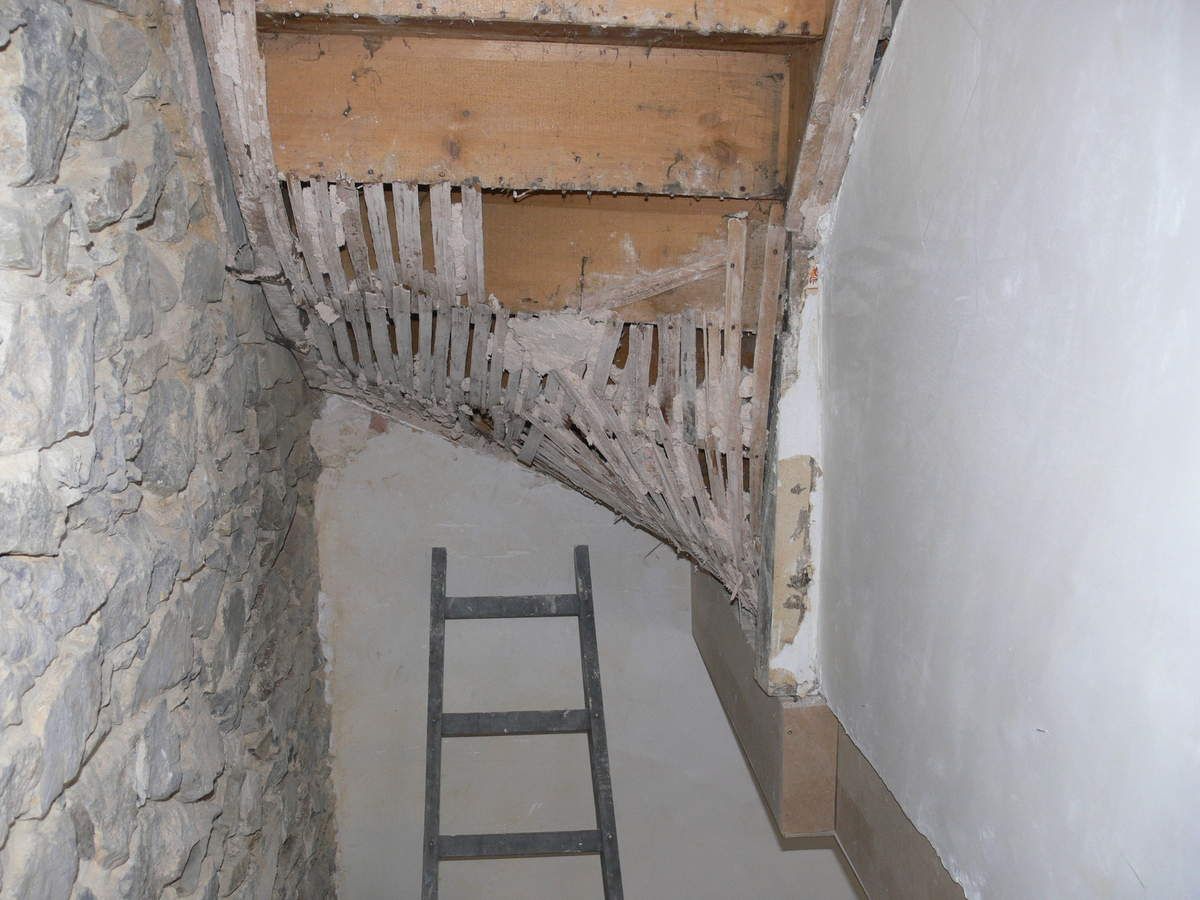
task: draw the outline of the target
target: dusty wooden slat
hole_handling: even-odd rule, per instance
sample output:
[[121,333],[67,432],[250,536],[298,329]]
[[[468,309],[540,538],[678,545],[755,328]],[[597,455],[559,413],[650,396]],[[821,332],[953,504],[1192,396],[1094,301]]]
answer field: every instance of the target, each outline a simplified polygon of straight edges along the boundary
[[484,409],[490,409],[499,404],[503,374],[506,337],[509,315],[505,310],[501,309],[496,312],[494,333],[491,338],[489,351],[488,366],[485,395],[480,406]]
[[395,359],[393,357],[389,335],[386,300],[381,293],[369,292],[364,298],[370,333],[371,344],[376,363],[379,367],[382,380],[386,383],[395,383],[398,379]]
[[582,414],[592,422],[590,433],[598,442],[610,465],[619,468],[629,480],[629,486],[639,494],[645,494],[647,490],[638,464],[632,459],[629,448],[617,440],[615,436],[623,430],[614,420],[615,416],[610,405],[600,400],[590,385],[582,382],[572,373],[564,371],[559,373],[562,385],[576,404],[576,415]]
[[718,435],[718,446],[724,447],[724,437],[719,427],[725,407],[721,401],[723,397],[723,371],[720,352],[721,334],[720,318],[706,312],[702,314],[702,331],[705,366],[703,386],[704,401],[703,408],[704,413],[702,429],[704,435]]
[[629,330],[628,352],[621,379],[621,388],[619,406],[627,423],[634,423],[645,414],[645,395],[643,390],[639,395],[639,381],[643,368],[643,353],[648,354],[648,349],[643,346],[644,335],[639,325],[630,324]]
[[[722,355],[723,359],[721,409],[724,415],[721,424],[726,452],[741,456],[742,443],[740,386],[741,376],[742,309],[746,260],[746,220],[741,217],[731,217],[728,221],[728,235],[726,269],[726,296],[723,323]],[[738,479],[740,492],[741,469],[738,465]]]
[[320,360],[325,366],[335,369],[341,366],[334,346],[332,329],[322,320],[316,316],[310,316],[307,334],[318,352]]
[[818,238],[817,223],[833,202],[843,177],[859,111],[863,103],[883,22],[883,13],[887,0],[835,0],[828,33],[824,42],[811,107],[789,192],[786,217],[786,229],[797,234],[800,246],[806,250],[815,247]]
[[334,339],[338,356],[343,366],[349,371],[351,375],[356,377],[360,374],[361,370],[355,358],[354,352],[345,317],[338,317],[330,326]]
[[765,248],[764,276],[758,301],[758,319],[756,329],[753,363],[754,378],[751,401],[750,456],[750,480],[751,508],[756,527],[762,527],[759,521],[762,516],[767,425],[768,421],[772,374],[774,341],[778,326],[779,305],[786,266],[786,246],[787,234],[780,221],[779,214],[774,214],[769,222]]
[[650,377],[652,365],[653,327],[648,325],[634,325],[630,328],[639,335],[639,347],[633,385],[633,401],[636,412],[635,419],[639,421],[646,416],[647,406],[650,401]]
[[[377,291],[377,280],[371,268],[362,224],[357,187],[337,182],[329,185],[330,210],[335,226],[340,226],[355,277],[353,282],[347,284],[346,294],[349,319],[354,327],[360,362],[370,381],[386,380],[386,367],[390,362],[390,349],[386,329],[386,318],[380,303],[373,314],[367,301],[368,294]],[[388,347],[387,362],[377,356],[380,347]],[[381,334],[376,334],[376,320],[383,329]]]
[[562,422],[563,416],[559,401],[561,386],[553,373],[547,379],[547,384],[536,408],[530,418],[532,425],[530,433],[518,456],[519,461],[529,465],[537,455],[546,433],[542,423],[554,420]]
[[452,241],[452,224],[453,216],[450,183],[441,182],[430,186],[430,203],[432,223],[435,270],[439,289],[439,301],[443,294],[448,303],[456,303],[455,278],[455,257]]
[[380,33],[378,42],[353,34],[263,33],[262,41],[267,67],[268,113],[278,169],[306,176],[324,172],[355,181],[386,179],[428,183],[480,179],[483,187],[504,189],[585,190],[737,197],[779,197],[786,186],[789,68],[785,57],[769,53],[659,48],[648,54],[606,45],[427,38]]
[[740,444],[736,449],[730,448],[726,455],[727,468],[726,489],[726,505],[731,526],[732,562],[733,566],[738,572],[742,572],[746,540],[746,521],[744,510],[743,477],[742,454]]
[[451,332],[449,397],[451,404],[457,407],[463,400],[463,382],[466,375],[466,364],[470,334],[470,318],[471,312],[467,307],[457,306],[451,308]]
[[285,278],[291,283],[295,292],[306,302],[312,302],[315,298],[315,291],[309,280],[299,253],[297,241],[288,219],[284,194],[286,184],[276,177],[262,186],[262,204],[272,246]]
[[727,559],[732,560],[732,548],[734,529],[729,507],[729,500],[724,469],[722,467],[722,456],[715,435],[710,433],[704,438],[703,447],[709,480],[709,493],[715,506],[720,512],[721,519],[727,524],[727,532],[723,537],[727,550],[725,554]]
[[433,358],[433,340],[434,318],[431,298],[426,294],[422,293],[418,295],[418,345],[416,353],[416,392],[421,398],[428,399],[432,397],[432,387],[434,363]]
[[325,272],[329,277],[335,294],[340,297],[348,292],[348,283],[341,254],[330,194],[332,186],[325,181],[314,179],[310,187],[305,189],[306,194],[310,193],[316,213],[318,228],[317,238],[321,251]]
[[370,291],[378,291],[382,288],[377,283],[377,279],[371,267],[361,216],[358,189],[352,184],[336,183],[330,187],[340,206],[340,223],[355,276],[355,285],[360,295]]
[[425,290],[420,215],[420,194],[416,185],[403,182],[392,182],[392,190],[399,261],[399,272],[402,282],[414,290]]
[[414,359],[411,325],[412,320],[411,293],[408,288],[397,286],[392,293],[392,318],[395,330],[398,384],[405,393],[411,392],[413,385]]
[[486,388],[488,343],[492,320],[492,310],[484,304],[478,303],[471,306],[471,357],[469,379],[469,404],[475,409],[485,408],[484,399]]
[[296,177],[288,177],[287,182],[288,193],[296,226],[297,237],[302,251],[302,259],[315,293],[318,300],[327,299],[328,289],[324,273],[324,257],[321,251],[319,239],[320,226],[315,204],[310,188],[304,188]]
[[461,190],[462,226],[464,241],[464,253],[468,302],[473,305],[485,302],[483,207],[480,189],[477,185],[464,185]]
[[701,542],[699,535],[693,528],[692,518],[688,515],[684,499],[675,478],[662,444],[671,440],[669,431],[660,431],[658,426],[661,416],[655,417],[651,415],[647,421],[648,431],[651,437],[647,442],[648,451],[656,473],[658,482],[669,510],[684,544],[699,549]]
[[503,380],[501,389],[498,395],[498,401],[492,408],[494,431],[498,443],[507,447],[510,439],[509,430],[511,416],[520,388],[521,371],[524,366],[524,351],[518,349],[514,354],[506,351],[502,367],[506,376]]
[[431,395],[435,402],[442,403],[447,399],[447,391],[449,352],[451,329],[451,302],[439,289],[435,306],[433,351],[432,351],[430,387]]
[[586,376],[586,382],[589,388],[599,396],[605,396],[609,375],[623,333],[623,323],[618,321],[607,323],[602,340],[597,343],[594,356],[589,361]]
[[826,19],[826,0],[785,0],[777,3],[766,0],[720,0],[700,5],[686,0],[657,0],[651,5],[630,0],[612,0],[603,4],[580,6],[567,0],[446,0],[433,7],[423,0],[259,0],[259,12],[292,18],[297,12],[321,16],[388,17],[450,19],[466,19],[477,23],[500,22],[558,26],[577,25],[581,27],[659,29],[676,32],[748,34],[796,39],[800,37],[813,38],[821,36]]
[[394,287],[399,284],[387,209],[387,203],[383,185],[376,182],[363,184],[363,193],[367,209],[367,215],[378,273],[384,284],[384,294],[390,298]]
[[697,338],[697,325],[695,312],[690,309],[684,312],[680,329],[680,357],[681,361],[680,382],[682,402],[682,430],[683,440],[689,444],[697,444],[696,399],[697,379],[696,360]]
[[675,410],[675,400],[679,390],[681,317],[677,315],[661,316],[658,322],[659,348],[657,393],[659,405],[666,420],[678,429],[678,415]]

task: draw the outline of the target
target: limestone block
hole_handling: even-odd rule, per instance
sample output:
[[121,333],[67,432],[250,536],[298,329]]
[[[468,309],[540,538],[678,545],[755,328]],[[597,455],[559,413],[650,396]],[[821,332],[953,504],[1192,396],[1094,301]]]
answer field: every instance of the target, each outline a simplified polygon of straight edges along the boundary
[[187,384],[176,378],[167,377],[158,379],[150,390],[147,409],[142,428],[143,442],[135,461],[142,471],[142,483],[144,488],[160,495],[177,492],[183,489],[195,464],[195,410],[192,392]]

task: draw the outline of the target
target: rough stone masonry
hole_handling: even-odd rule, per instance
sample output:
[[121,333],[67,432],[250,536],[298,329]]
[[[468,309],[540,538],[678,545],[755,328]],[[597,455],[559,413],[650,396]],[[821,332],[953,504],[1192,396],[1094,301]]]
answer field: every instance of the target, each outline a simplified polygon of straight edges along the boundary
[[218,229],[210,161],[196,139],[174,0],[0,0],[0,896],[8,898],[331,897],[334,836],[328,769],[329,722],[316,629],[317,570],[311,499],[316,463],[308,440],[313,398],[276,332],[260,291],[225,274],[233,249]]

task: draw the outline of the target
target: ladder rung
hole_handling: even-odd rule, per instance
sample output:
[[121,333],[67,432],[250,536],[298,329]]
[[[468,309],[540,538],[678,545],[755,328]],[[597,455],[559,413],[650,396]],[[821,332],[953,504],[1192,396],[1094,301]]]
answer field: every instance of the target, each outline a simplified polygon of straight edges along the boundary
[[439,837],[439,858],[444,859],[456,859],[564,855],[599,853],[601,848],[600,834],[598,830],[581,830],[499,834],[443,835]]
[[578,594],[559,594],[500,596],[465,596],[445,598],[445,619],[512,618],[533,617],[576,616],[579,611]]
[[462,713],[444,713],[442,719],[442,737],[518,735],[585,732],[589,730],[589,717],[586,709],[566,709],[565,710]]

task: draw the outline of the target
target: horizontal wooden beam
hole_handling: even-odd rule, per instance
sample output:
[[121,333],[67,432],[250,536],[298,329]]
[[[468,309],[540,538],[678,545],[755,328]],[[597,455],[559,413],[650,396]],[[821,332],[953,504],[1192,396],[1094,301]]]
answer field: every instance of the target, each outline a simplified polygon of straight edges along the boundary
[[556,23],[597,27],[627,27],[698,32],[737,32],[764,35],[819,36],[824,32],[829,0],[710,0],[699,4],[689,0],[659,0],[652,4],[627,0],[612,0],[596,4],[581,4],[564,0],[443,0],[431,3],[427,0],[259,0],[256,7],[261,15],[313,15],[352,16],[390,21],[400,18],[427,19],[464,19],[480,22],[527,22]]
[[774,54],[679,49],[635,50],[612,46],[476,40],[275,33],[262,35],[269,115],[277,166],[284,174],[364,181],[477,182],[487,188],[621,192],[727,197],[782,197],[786,167],[789,95],[787,59]]
[[531,21],[425,18],[390,18],[385,21],[361,17],[269,12],[257,16],[258,29],[263,33],[330,34],[352,34],[374,40],[383,35],[401,38],[426,37],[607,45],[646,49],[672,48],[745,51],[789,55],[802,48],[820,50],[822,37],[781,33],[759,34],[747,31],[701,31],[682,29],[621,26],[602,26],[539,20]]

